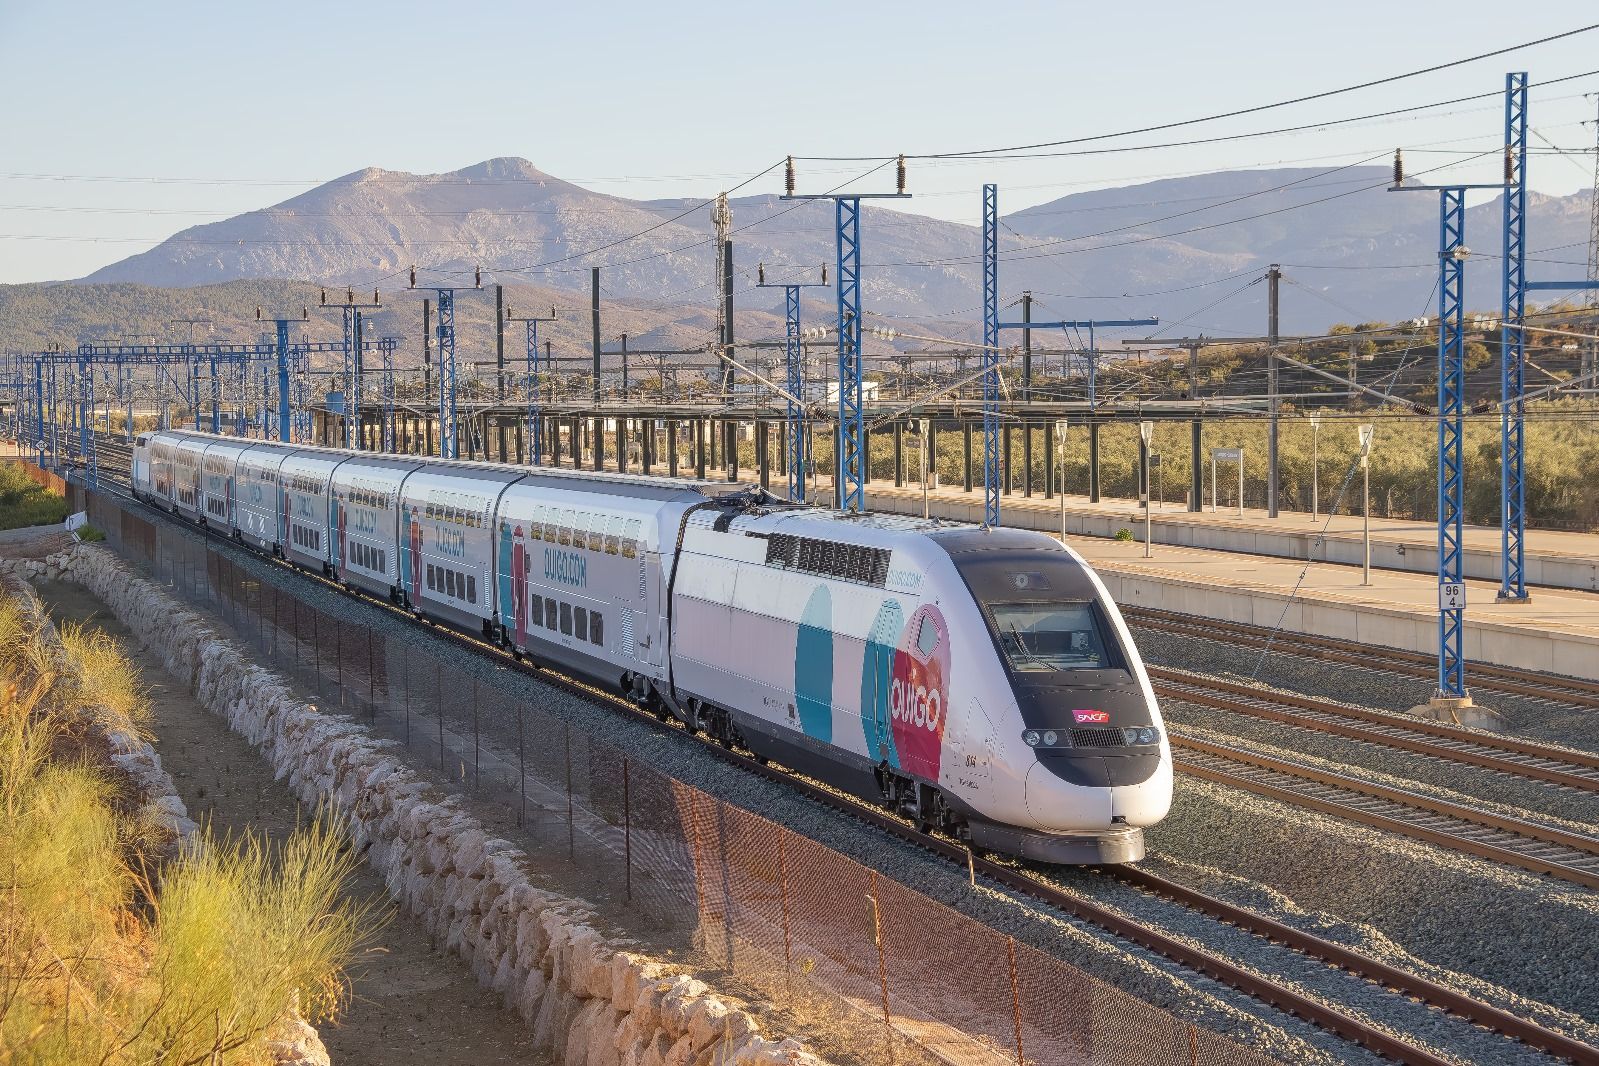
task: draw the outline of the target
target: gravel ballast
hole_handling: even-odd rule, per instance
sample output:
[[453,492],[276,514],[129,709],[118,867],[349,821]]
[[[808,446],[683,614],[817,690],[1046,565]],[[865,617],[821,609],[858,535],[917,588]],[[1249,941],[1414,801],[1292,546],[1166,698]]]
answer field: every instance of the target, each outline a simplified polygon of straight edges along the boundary
[[[780,784],[749,775],[720,761],[680,731],[637,720],[459,648],[394,613],[351,598],[239,548],[210,541],[255,579],[291,592],[322,611],[392,639],[428,646],[431,652],[448,655],[453,666],[510,706],[522,700],[627,750],[642,763],[845,854],[995,930],[1017,938],[1145,1000],[1282,1061],[1316,1063],[1381,1061],[1337,1038],[1135,946],[1027,900],[968,884],[965,871],[844,815],[817,806]],[[162,535],[175,532],[198,543],[202,534],[156,515],[155,521],[169,523]]]

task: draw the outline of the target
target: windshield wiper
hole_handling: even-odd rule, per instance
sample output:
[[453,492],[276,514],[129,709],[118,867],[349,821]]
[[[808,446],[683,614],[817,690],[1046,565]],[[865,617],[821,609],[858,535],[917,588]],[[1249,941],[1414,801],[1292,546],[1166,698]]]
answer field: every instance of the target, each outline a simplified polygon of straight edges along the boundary
[[1052,665],[1033,652],[1026,644],[1014,622],[1010,622],[1009,626],[1013,638],[1019,651],[1028,659],[1047,670],[1056,669]]

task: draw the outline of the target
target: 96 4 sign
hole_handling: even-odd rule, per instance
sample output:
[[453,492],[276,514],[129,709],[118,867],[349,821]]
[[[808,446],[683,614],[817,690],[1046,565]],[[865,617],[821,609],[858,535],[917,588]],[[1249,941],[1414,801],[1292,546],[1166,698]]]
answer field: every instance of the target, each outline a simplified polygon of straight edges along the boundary
[[1439,611],[1462,609],[1466,607],[1466,588],[1463,583],[1455,582],[1444,582],[1439,584]]

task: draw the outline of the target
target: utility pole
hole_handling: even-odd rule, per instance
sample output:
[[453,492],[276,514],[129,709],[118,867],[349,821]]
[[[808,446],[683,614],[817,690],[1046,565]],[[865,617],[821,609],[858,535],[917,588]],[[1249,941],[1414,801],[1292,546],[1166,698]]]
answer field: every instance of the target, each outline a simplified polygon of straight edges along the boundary
[[[1587,279],[1592,286],[1599,287],[1599,93],[1595,93],[1596,117],[1593,121],[1595,128],[1595,154],[1593,188],[1590,210],[1590,234],[1588,252]],[[1599,339],[1590,339],[1585,346],[1586,357],[1582,366],[1582,373],[1589,378],[1588,391],[1594,391],[1591,375],[1599,370]],[[1589,327],[1589,333],[1599,332],[1599,321]]]
[[625,404],[627,400],[629,388],[628,332],[624,332],[620,335],[621,345],[621,399]]
[[[1032,374],[1031,314],[1032,308],[1032,293],[1025,290],[1022,294],[1023,340],[1022,397],[1024,404],[1031,402]],[[1032,449],[1031,425],[1025,415],[1022,420],[1024,473],[1023,480],[1024,497],[1032,497]]]
[[505,317],[503,285],[498,283],[495,286],[496,310],[496,356],[497,378],[497,399],[502,405],[506,397],[505,356]]
[[1279,435],[1280,401],[1277,349],[1280,342],[1279,294],[1282,272],[1279,264],[1271,264],[1268,271],[1268,346],[1267,363],[1269,418],[1267,466],[1267,495],[1268,517],[1277,519],[1279,512]]
[[591,269],[591,324],[593,373],[592,394],[594,406],[599,407],[601,391],[601,350],[600,327],[600,268],[596,266]]

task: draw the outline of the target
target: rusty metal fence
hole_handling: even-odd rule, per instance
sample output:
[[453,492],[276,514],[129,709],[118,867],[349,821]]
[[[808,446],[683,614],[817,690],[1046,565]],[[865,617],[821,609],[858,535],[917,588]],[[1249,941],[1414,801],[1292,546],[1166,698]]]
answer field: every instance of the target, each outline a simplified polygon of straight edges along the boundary
[[797,1018],[807,1036],[839,1060],[868,1063],[1051,1066],[1058,1064],[1230,1064],[1260,1066],[1273,1061],[1174,1016],[1039,950],[993,930],[802,835],[656,771],[629,752],[542,709],[527,681],[504,666],[473,663],[417,633],[358,626],[314,606],[314,592],[262,581],[233,554],[115,497],[88,492],[87,511],[118,553],[185,601],[204,609],[320,706],[364,722],[466,794],[490,829],[522,845],[557,882],[623,914],[620,921],[660,949],[756,989]]

